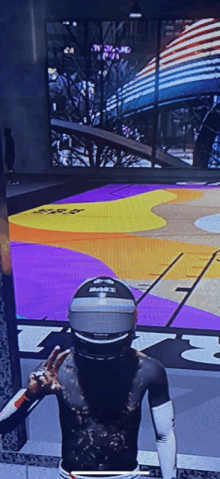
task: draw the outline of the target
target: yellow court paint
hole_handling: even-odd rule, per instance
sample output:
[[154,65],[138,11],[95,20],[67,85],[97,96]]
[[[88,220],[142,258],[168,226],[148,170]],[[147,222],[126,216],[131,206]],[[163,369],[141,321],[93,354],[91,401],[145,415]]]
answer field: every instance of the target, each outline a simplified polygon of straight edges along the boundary
[[204,192],[202,192],[198,190],[184,189],[166,188],[166,191],[174,193],[177,195],[177,198],[173,200],[172,200],[168,203],[176,203],[183,202],[183,203],[187,202],[204,197]]
[[[185,279],[194,279],[188,276],[193,276],[195,280],[209,261],[212,255],[218,249],[214,247],[159,239],[129,235],[124,233],[116,233],[112,234],[108,233],[77,233],[57,232],[55,235],[53,231],[36,229],[16,225],[12,223],[10,225],[10,237],[11,241],[26,242],[40,244],[44,244],[53,247],[63,248],[79,252],[98,259],[108,266],[118,277],[129,280],[155,280],[181,252],[183,255],[179,260],[166,275],[166,279],[174,280]],[[219,254],[205,273],[204,279],[220,277]]]
[[15,215],[10,216],[10,222],[19,225],[37,229],[71,232],[98,233],[119,233],[151,230],[163,227],[167,223],[164,219],[152,212],[151,209],[157,205],[173,200],[178,197],[173,192],[169,192],[165,190],[157,190],[138,195],[109,202],[57,204],[44,205]]
[[220,278],[220,253],[218,253],[208,269],[207,270],[204,275],[203,278],[204,279]]

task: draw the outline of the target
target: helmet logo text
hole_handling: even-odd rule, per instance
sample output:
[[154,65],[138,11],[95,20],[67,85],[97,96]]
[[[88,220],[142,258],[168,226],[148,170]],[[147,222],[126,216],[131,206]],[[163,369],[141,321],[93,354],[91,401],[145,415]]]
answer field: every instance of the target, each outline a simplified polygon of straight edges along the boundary
[[112,280],[108,278],[102,279],[103,278],[98,278],[94,280],[93,279],[93,284],[99,284],[104,282],[110,284],[114,284],[114,280]]
[[116,288],[112,287],[103,287],[99,286],[101,287],[91,287],[89,288],[89,292],[105,292],[116,293]]

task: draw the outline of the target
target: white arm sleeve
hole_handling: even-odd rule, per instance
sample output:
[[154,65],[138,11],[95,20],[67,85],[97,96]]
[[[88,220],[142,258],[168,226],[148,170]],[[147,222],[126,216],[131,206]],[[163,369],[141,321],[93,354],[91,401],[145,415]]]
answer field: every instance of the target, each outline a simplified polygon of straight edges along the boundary
[[162,477],[164,479],[169,479],[176,478],[176,442],[174,430],[174,413],[173,408],[172,401],[169,401],[157,407],[152,407],[151,410],[152,419],[155,431],[159,461],[161,469]]
[[31,401],[26,398],[25,394],[27,390],[24,388],[17,392],[13,398],[9,401],[0,413],[0,434],[4,434],[12,430],[17,427],[19,423],[29,415],[32,410],[36,407],[39,402],[39,399],[35,400],[36,401]]

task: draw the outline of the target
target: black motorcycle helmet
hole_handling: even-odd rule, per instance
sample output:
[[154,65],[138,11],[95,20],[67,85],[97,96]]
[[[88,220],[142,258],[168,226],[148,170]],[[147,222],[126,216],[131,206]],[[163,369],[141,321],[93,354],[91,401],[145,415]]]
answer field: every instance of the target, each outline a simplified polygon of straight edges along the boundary
[[111,359],[123,354],[129,348],[135,332],[137,310],[135,299],[129,286],[121,280],[108,277],[100,277],[84,281],[75,294],[69,307],[69,320],[73,335],[75,349],[77,353],[83,356],[94,359]]

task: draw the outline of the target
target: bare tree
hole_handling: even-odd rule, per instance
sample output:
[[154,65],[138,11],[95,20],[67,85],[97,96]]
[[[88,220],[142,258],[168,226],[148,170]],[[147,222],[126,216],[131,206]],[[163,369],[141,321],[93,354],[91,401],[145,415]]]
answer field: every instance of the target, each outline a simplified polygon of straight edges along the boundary
[[[111,131],[123,136],[127,134],[124,127],[128,121],[124,117],[120,102],[120,88],[132,79],[138,70],[143,59],[143,55],[133,55],[131,59],[126,53],[126,48],[124,36],[125,28],[124,22],[106,22],[96,21],[90,22],[82,21],[78,25],[48,24],[48,31],[49,95],[50,101],[50,119],[58,119],[104,129]],[[51,135],[52,145],[52,157],[54,165],[101,167],[111,166],[116,167],[129,167],[134,164],[138,166],[140,158],[113,149],[108,146],[99,145],[87,138],[80,137],[74,133],[58,132],[52,129]],[[107,100],[115,95],[116,101],[116,110],[112,117],[108,117]],[[133,125],[133,132],[138,129]]]

